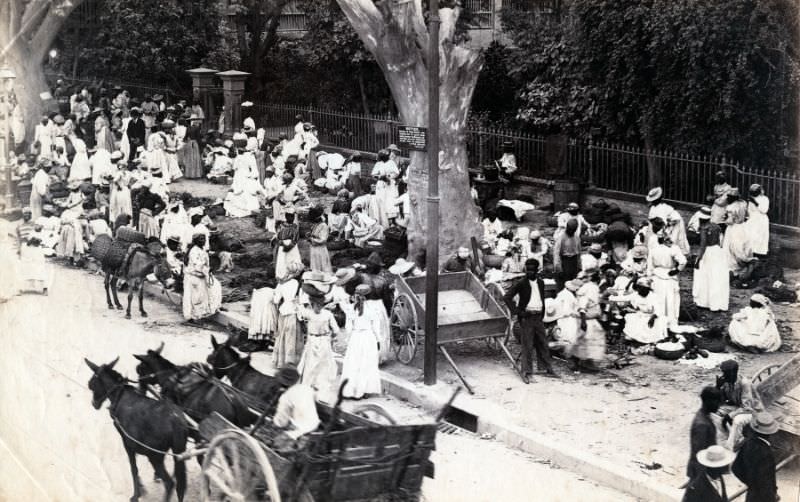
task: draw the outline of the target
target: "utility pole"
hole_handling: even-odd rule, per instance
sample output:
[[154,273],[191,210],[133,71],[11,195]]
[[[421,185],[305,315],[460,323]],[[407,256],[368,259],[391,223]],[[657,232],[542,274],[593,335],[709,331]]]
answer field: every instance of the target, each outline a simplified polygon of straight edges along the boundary
[[439,163],[439,30],[440,22],[438,0],[430,0],[429,29],[430,33],[429,42],[428,70],[429,76],[428,173],[427,223],[426,277],[425,326],[424,377],[425,385],[435,385],[437,380],[436,364],[437,360],[438,298],[439,236],[439,196],[438,185]]

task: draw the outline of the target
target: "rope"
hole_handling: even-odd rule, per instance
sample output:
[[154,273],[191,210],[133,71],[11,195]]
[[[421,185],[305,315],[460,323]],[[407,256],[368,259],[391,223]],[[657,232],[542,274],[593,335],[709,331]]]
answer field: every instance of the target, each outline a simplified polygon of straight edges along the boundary
[[168,451],[162,451],[151,447],[143,443],[130,435],[121,425],[117,418],[112,415],[112,420],[120,432],[128,439],[132,441],[142,447],[159,454],[166,455],[180,459],[188,452],[184,452],[180,454],[176,454]]

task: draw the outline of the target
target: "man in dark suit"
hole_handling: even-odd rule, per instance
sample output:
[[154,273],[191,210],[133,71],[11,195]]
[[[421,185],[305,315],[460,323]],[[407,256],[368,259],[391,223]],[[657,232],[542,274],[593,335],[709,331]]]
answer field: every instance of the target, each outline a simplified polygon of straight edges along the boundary
[[773,415],[768,412],[759,412],[754,415],[748,427],[745,428],[747,437],[740,449],[737,457],[732,466],[732,472],[748,487],[746,502],[776,502],[777,496],[775,461],[770,442],[768,440],[769,436],[778,431],[779,426]]
[[717,388],[708,386],[703,389],[700,396],[702,403],[701,409],[697,411],[691,425],[690,438],[690,456],[687,467],[687,475],[692,481],[702,470],[696,457],[698,452],[716,444],[716,428],[710,417],[711,414],[717,412],[721,403],[721,392]]
[[698,474],[693,478],[687,486],[681,502],[729,502],[723,476],[728,470],[735,457],[734,453],[719,445],[713,445],[697,453],[697,460],[700,465]]
[[135,156],[135,153],[138,146],[145,146],[146,132],[145,124],[141,116],[141,112],[137,107],[130,110],[130,120],[127,126],[127,133],[130,146],[131,157]]
[[[522,359],[522,371],[526,384],[533,371],[533,349],[535,348],[539,370],[549,376],[558,377],[553,369],[543,320],[545,293],[544,295],[544,281],[538,277],[539,263],[536,259],[528,259],[525,264],[526,270],[526,276],[513,284],[504,296],[504,300],[512,313],[517,315],[520,323],[521,331]],[[518,295],[518,300],[515,305],[513,298]]]

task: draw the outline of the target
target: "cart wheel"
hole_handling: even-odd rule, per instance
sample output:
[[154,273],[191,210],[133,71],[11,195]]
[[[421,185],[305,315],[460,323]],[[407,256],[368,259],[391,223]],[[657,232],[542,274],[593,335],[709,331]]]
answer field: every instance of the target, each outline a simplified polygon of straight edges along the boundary
[[509,324],[503,337],[488,337],[484,339],[489,349],[498,352],[502,349],[498,339],[502,339],[503,343],[507,343],[512,333],[513,327],[513,323],[511,314],[503,298],[504,292],[501,286],[496,283],[489,283],[486,287],[487,291],[491,294],[498,303],[503,314],[508,320]]
[[779,364],[772,364],[768,365],[757,372],[752,379],[752,384],[757,385],[764,381],[768,377],[776,371],[776,370],[782,366]]
[[397,421],[385,408],[377,404],[371,403],[356,406],[351,412],[356,415],[367,419],[377,423],[388,425],[396,425]]
[[280,502],[278,483],[268,459],[261,445],[252,437],[240,430],[231,429],[220,433],[213,438],[202,466],[202,500],[206,502],[217,501],[259,501]]
[[417,339],[420,327],[416,311],[410,297],[404,293],[396,297],[392,306],[390,322],[391,324],[391,333],[397,359],[405,364],[409,364],[413,359],[416,353]]

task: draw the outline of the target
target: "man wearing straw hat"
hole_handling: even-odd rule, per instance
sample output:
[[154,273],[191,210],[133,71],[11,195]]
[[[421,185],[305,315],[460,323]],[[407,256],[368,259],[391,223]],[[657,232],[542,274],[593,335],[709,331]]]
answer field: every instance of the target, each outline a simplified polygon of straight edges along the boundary
[[697,476],[692,479],[687,486],[682,501],[687,502],[729,502],[723,477],[736,456],[733,452],[719,445],[713,445],[697,453],[696,457],[699,464],[703,467]]
[[767,411],[755,413],[749,425],[751,431],[739,450],[737,457],[732,466],[732,471],[736,477],[746,484],[748,489],[746,498],[746,502],[777,502],[777,493],[775,460],[769,438],[779,430],[779,426],[774,416]]

